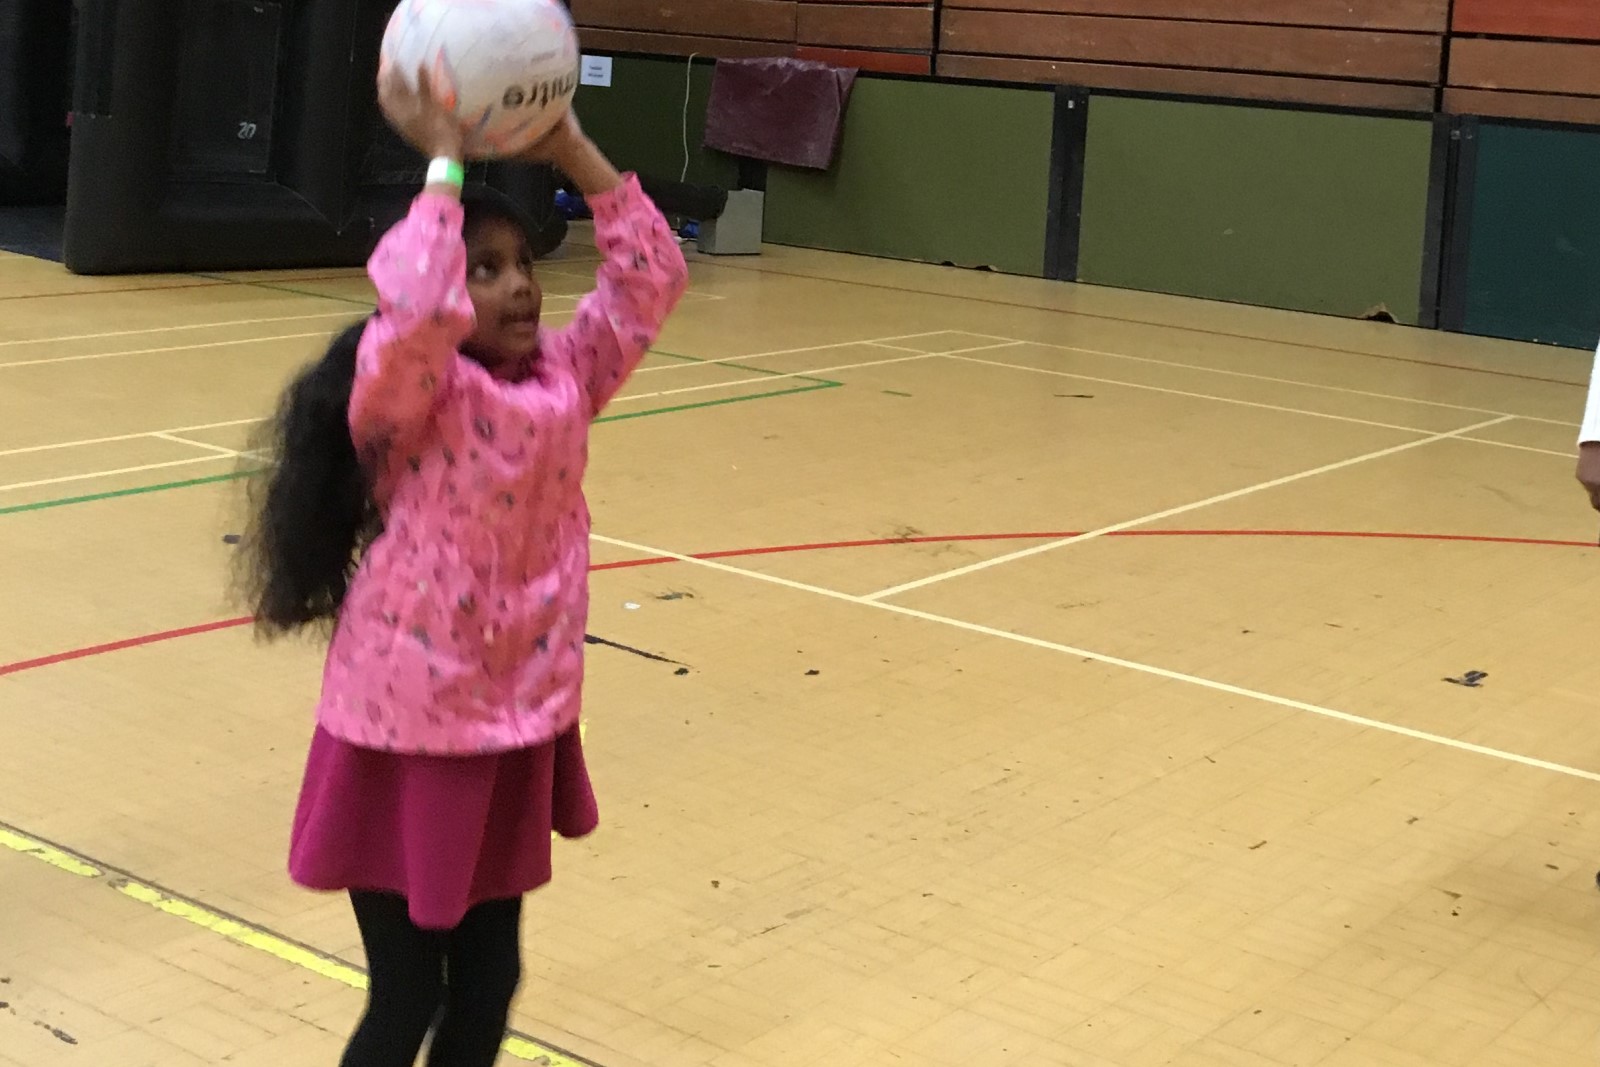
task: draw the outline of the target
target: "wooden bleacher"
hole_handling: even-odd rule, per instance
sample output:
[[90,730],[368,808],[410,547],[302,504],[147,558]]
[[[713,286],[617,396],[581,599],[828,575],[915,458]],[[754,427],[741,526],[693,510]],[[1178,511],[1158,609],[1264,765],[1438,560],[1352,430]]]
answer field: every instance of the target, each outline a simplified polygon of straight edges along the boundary
[[573,0],[571,7],[586,48],[680,56],[696,55],[718,58],[762,56],[794,56],[876,71],[924,74],[932,72],[934,4],[917,0],[894,0],[864,4],[806,0],[678,0],[669,6],[650,0]]
[[873,71],[1015,83],[1059,84],[1163,94],[1424,113],[1443,112],[1600,124],[1600,0],[1454,0],[1399,0],[875,0],[867,3],[803,0],[571,0],[586,49],[704,58],[795,56]]
[[1443,95],[1443,110],[1452,113],[1600,124],[1600,5],[1593,0],[1456,0],[1450,42],[1449,83]]

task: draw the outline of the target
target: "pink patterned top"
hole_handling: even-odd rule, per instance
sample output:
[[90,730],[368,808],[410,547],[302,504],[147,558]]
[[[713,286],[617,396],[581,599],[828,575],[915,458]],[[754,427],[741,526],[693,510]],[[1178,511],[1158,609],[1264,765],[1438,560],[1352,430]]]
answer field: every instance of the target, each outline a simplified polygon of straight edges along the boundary
[[687,285],[686,262],[666,221],[629,174],[619,189],[591,200],[602,259],[597,290],[582,300],[569,327],[541,332],[536,354],[499,379],[458,351],[475,324],[467,288],[462,206],[452,198],[420,194],[407,217],[383,237],[368,266],[379,295],[379,311],[363,334],[349,415],[353,439],[369,472],[385,527],[354,576],[327,659],[317,720],[330,734],[362,748],[435,755],[483,754],[539,745],[569,731],[579,718],[587,611],[590,519],[582,489],[590,424],[635,369]]

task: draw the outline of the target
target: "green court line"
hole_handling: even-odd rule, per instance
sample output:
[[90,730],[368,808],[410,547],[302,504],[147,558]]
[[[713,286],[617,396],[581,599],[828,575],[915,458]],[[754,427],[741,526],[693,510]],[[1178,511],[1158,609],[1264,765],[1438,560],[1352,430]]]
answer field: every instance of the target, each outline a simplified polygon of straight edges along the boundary
[[252,471],[235,471],[229,473],[166,483],[115,490],[23,504],[0,507],[0,516],[48,509],[77,504],[87,503],[168,490],[233,481],[248,476]]
[[788,396],[840,387],[843,383],[813,379],[813,384],[786,389],[689,403],[662,408],[604,416],[596,420],[595,424],[635,419],[643,417],[719,406],[750,401]]
[[801,374],[792,374],[768,368],[751,366],[726,360],[714,359],[706,359],[678,354],[657,349],[651,349],[650,354],[692,363],[707,365],[718,365],[773,377],[791,377],[798,380],[819,383],[826,382],[834,386],[839,386],[845,383]]
[[[96,502],[163,491],[230,482],[247,477],[255,471],[241,470],[222,474],[36,502],[0,507],[0,516],[45,510],[72,505]],[[596,424],[622,421],[744,402],[795,395],[840,387],[843,383],[808,378],[813,384],[784,389],[603,416],[595,420]]]

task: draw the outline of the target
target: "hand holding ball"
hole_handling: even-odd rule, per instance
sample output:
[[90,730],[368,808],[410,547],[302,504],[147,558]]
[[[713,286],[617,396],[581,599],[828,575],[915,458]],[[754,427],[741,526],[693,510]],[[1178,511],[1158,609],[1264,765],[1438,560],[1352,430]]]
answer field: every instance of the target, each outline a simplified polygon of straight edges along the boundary
[[439,140],[458,141],[456,154],[475,160],[519,156],[557,127],[569,111],[578,82],[579,50],[571,19],[558,0],[401,0],[388,25],[380,52],[379,100],[390,123],[423,153],[442,154]]

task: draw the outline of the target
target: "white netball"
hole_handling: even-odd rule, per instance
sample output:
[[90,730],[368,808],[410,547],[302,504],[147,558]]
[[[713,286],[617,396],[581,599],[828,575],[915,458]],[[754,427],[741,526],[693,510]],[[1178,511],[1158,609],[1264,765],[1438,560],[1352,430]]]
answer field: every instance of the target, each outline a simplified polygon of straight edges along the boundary
[[411,78],[420,68],[427,71],[438,99],[453,110],[463,124],[465,154],[472,159],[491,159],[519,153],[550,131],[567,114],[577,87],[580,59],[577,38],[570,16],[559,0],[401,0],[389,22],[381,45],[381,63]]

